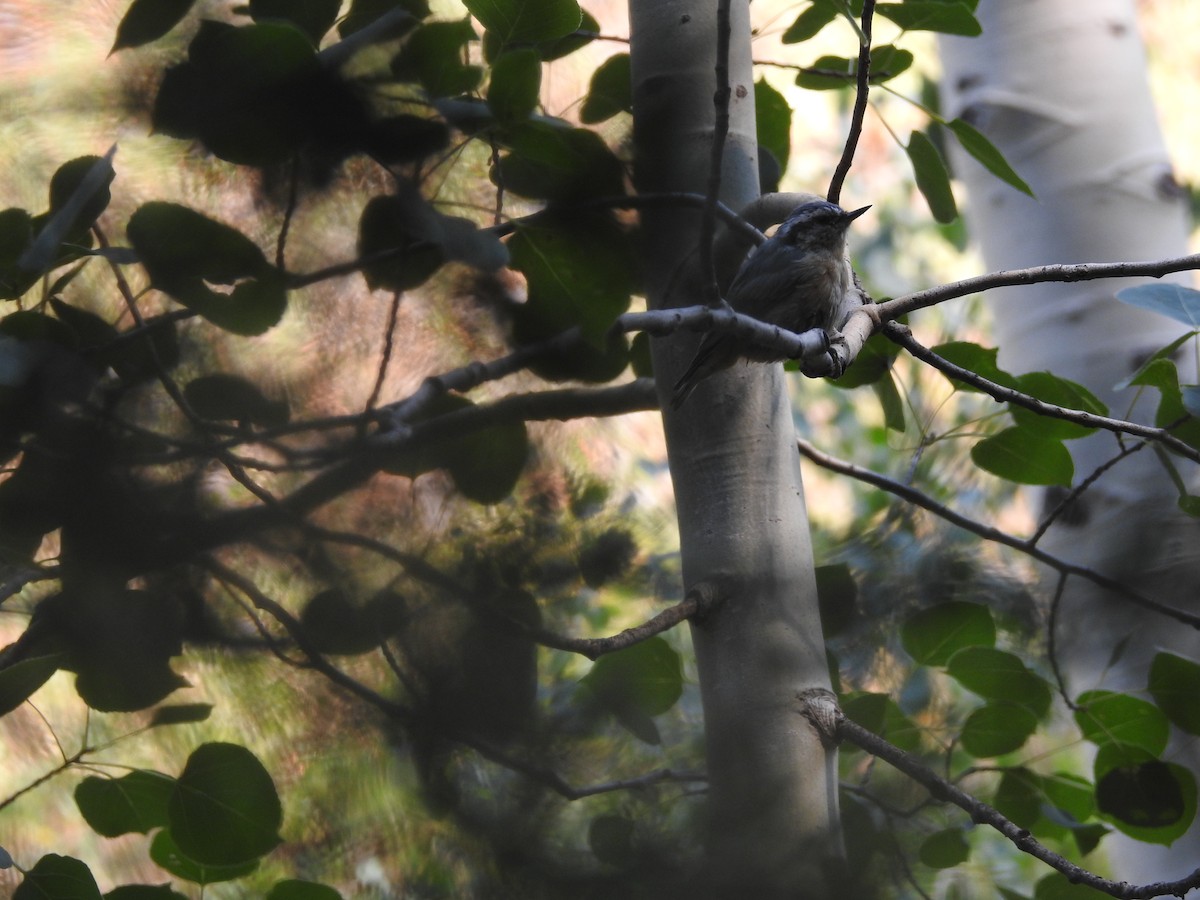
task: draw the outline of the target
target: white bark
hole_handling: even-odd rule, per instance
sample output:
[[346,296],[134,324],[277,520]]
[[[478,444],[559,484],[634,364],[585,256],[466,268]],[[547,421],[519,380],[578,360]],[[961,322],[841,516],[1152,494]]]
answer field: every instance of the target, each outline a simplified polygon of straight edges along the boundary
[[[668,408],[672,385],[693,354],[698,337],[681,334],[653,346],[676,495],[686,586],[717,579],[726,599],[714,615],[692,627],[704,707],[709,779],[711,869],[701,889],[725,896],[825,896],[823,858],[838,845],[836,791],[819,737],[798,711],[798,690],[829,685],[817,605],[812,553],[790,409],[780,366],[739,365],[704,382],[678,413]],[[642,191],[705,191],[714,124],[715,2],[695,0],[631,0],[633,88],[638,188]],[[754,102],[747,0],[733,0],[732,7],[730,131],[720,198],[737,209],[757,196]],[[702,301],[697,274],[698,216],[694,209],[647,210],[643,217],[649,291],[654,306],[686,305]]]
[[[1038,195],[1035,201],[1002,183],[960,152],[952,158],[957,174],[967,184],[967,219],[991,270],[1054,263],[1150,260],[1186,253],[1186,208],[1176,187],[1149,91],[1133,0],[981,0],[978,11],[984,34],[978,39],[950,38],[942,40],[944,113],[965,118],[985,132]],[[1185,330],[1172,320],[1118,303],[1113,294],[1135,280],[1009,288],[989,295],[1002,367],[1015,372],[1047,370],[1087,385],[1119,416],[1128,416],[1137,391],[1114,389],[1151,354]],[[1141,452],[1122,462],[1085,494],[1078,522],[1054,527],[1042,545],[1049,551],[1133,583],[1165,602],[1194,609],[1200,597],[1200,524],[1176,511],[1176,490],[1153,452]],[[1058,635],[1072,693],[1099,685],[1115,689],[1145,690],[1147,662],[1160,646],[1200,660],[1200,641],[1192,630],[1113,600],[1080,581],[1073,581],[1064,600]],[[1135,882],[1177,877],[1198,864],[1200,842],[1195,829],[1169,851],[1114,836],[1104,840],[1117,877]],[[1078,482],[1118,451],[1112,435],[1103,434],[1070,443]],[[1158,393],[1149,391],[1133,408],[1133,418],[1150,419]],[[1104,670],[1117,641],[1130,634],[1129,650],[1112,671]],[[1180,359],[1182,381],[1195,381],[1194,365]],[[1200,754],[1192,753],[1188,761],[1195,771]]]

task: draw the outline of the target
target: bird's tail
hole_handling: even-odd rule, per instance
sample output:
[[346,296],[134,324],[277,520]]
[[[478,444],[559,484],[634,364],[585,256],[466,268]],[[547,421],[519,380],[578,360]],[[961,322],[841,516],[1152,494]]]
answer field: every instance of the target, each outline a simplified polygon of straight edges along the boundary
[[711,334],[704,339],[691,363],[673,387],[671,405],[673,409],[679,409],[703,379],[733,364],[737,357],[735,340],[728,334],[716,336]]

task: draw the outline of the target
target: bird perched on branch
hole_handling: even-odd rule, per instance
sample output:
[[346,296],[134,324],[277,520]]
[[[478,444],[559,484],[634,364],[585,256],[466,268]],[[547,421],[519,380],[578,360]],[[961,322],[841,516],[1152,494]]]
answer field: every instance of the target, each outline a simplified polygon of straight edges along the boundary
[[[846,257],[845,236],[851,222],[871,207],[863,207],[849,212],[829,201],[815,200],[796,207],[772,236],[748,256],[727,291],[728,304],[736,311],[799,334],[816,327],[831,331],[839,330],[860,301],[853,287],[853,273]],[[778,362],[785,358],[778,350],[743,340],[728,332],[707,333],[689,367],[674,386],[671,404],[678,409],[702,380],[742,359],[760,362]]]

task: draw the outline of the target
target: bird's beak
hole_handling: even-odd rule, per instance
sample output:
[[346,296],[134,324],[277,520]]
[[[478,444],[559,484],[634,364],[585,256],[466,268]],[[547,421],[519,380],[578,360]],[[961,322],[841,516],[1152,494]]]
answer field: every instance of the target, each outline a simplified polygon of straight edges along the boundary
[[846,213],[847,221],[851,221],[860,216],[871,208],[871,204]]

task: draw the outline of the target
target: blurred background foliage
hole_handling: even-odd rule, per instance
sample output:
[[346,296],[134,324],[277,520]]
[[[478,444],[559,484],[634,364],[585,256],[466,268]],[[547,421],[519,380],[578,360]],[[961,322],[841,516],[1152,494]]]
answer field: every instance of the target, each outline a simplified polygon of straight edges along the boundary
[[[248,878],[207,887],[204,897],[262,896],[284,877],[335,884],[347,896],[610,896],[634,883],[648,896],[687,865],[702,784],[685,778],[566,802],[543,784],[445,737],[464,733],[501,747],[520,731],[525,763],[586,787],[664,767],[682,774],[702,769],[700,712],[686,629],[671,630],[633,664],[642,686],[632,698],[611,687],[614,678],[579,655],[495,637],[488,614],[562,634],[599,637],[639,623],[679,596],[678,545],[658,414],[637,413],[619,418],[531,424],[516,484],[482,505],[468,500],[470,473],[405,461],[312,517],[326,531],[361,534],[398,550],[399,562],[353,542],[280,535],[223,550],[219,561],[298,617],[318,649],[373,691],[401,695],[415,714],[402,728],[334,688],[323,674],[271,657],[272,635],[230,583],[168,574],[154,588],[180,598],[188,651],[173,667],[186,681],[170,702],[213,704],[207,719],[138,733],[149,713],[88,711],[63,671],[0,723],[0,840],[21,861],[52,850],[85,859],[103,886],[166,881],[137,833],[108,840],[83,827],[72,791],[83,776],[112,764],[178,773],[202,742],[243,743],[262,760],[284,799],[283,844]],[[193,134],[160,108],[162,71],[183,62],[203,20],[242,21],[234,3],[202,0],[162,40],[110,53],[128,0],[0,1],[0,194],[6,207],[43,210],[50,178],[63,163],[119,145],[111,202],[98,223],[115,246],[134,211],[150,200],[178,203],[234,226],[272,257],[281,220],[292,205],[285,268],[308,273],[355,258],[367,200],[396,190],[378,162],[327,143],[296,168],[233,145],[216,158]],[[209,385],[218,409],[238,383],[255,385],[266,423],[326,419],[361,412],[367,397],[403,398],[428,375],[504,354],[515,336],[543,335],[546,324],[529,318],[521,277],[451,264],[425,282],[410,272],[352,272],[295,290],[280,324],[261,334],[221,332],[193,319],[178,328],[178,381],[218,372],[245,380]],[[1027,567],[866,485],[805,467],[819,563],[846,567],[826,569],[826,620],[835,679],[869,719],[917,723],[910,747],[938,755],[972,709],[963,689],[903,648],[903,622],[933,604],[967,600],[992,609],[1000,648],[1022,655],[1043,631]],[[1006,485],[970,464],[962,441],[999,428],[997,406],[902,358],[891,369],[895,393],[808,381],[796,385],[798,431],[817,446],[1016,529],[1031,518]],[[855,265],[877,300],[979,271],[960,224],[935,225],[895,137],[927,122],[910,98],[935,103],[937,68],[931,40],[908,33],[914,67],[876,93],[846,196],[874,206],[874,226],[854,235]],[[843,143],[851,93],[798,89],[794,67],[823,53],[852,53],[853,34],[828,28],[802,50],[779,40],[796,16],[793,3],[755,1],[763,142],[781,155],[780,187],[821,192]],[[601,39],[543,65],[536,97],[547,114],[591,123],[617,160],[626,157],[631,120],[619,103],[621,72],[606,61],[623,50],[623,4],[586,3]],[[441,213],[488,225],[498,200],[487,170],[497,149],[468,139],[468,110],[441,107],[462,133],[422,132],[421,189]],[[1197,181],[1195,117],[1177,115],[1179,91],[1195,86],[1194,54],[1175,39],[1199,13],[1183,0],[1142,3],[1153,76],[1181,182]],[[472,40],[465,61],[430,79],[428,62],[464,44],[461,5],[437,0],[433,15],[453,24],[408,44],[391,74],[420,79],[428,97],[453,96],[480,86],[488,47]],[[852,853],[891,865],[900,857],[868,852],[900,841],[933,870],[947,869],[964,837],[936,810],[918,825],[891,830],[862,802],[846,799]],[[253,499],[219,464],[162,466],[151,477],[191,492],[198,506],[215,514],[252,505]],[[121,329],[133,324],[108,270],[95,258],[63,290],[71,305]],[[988,342],[982,305],[969,300],[921,317],[921,339]],[[162,392],[137,391],[129,403],[139,422],[167,434],[186,435],[190,424]],[[3,604],[5,644],[22,634],[46,590],[35,583]],[[1023,866],[992,847],[948,877],[970,886]],[[923,804],[922,791],[879,772],[871,790],[898,811]],[[85,762],[30,790],[24,790],[81,746],[95,747]],[[530,97],[489,93],[493,110],[519,118]],[[1073,764],[1052,734],[1037,744],[1056,770]],[[626,369],[624,349],[593,361],[604,379]],[[353,71],[370,85],[381,60],[366,52]],[[402,288],[408,276],[423,282],[394,306],[380,286]],[[535,199],[506,196],[506,217],[534,211]],[[843,770],[860,778],[868,764],[862,754],[844,753]],[[302,479],[292,471],[262,479],[281,493]],[[147,317],[175,307],[153,293],[141,299]],[[397,335],[392,362],[381,369],[387,331]],[[392,638],[392,659],[372,652],[382,634]],[[37,554],[51,560],[59,551],[50,532]],[[516,390],[539,383],[524,372],[505,383]],[[404,116],[413,98],[396,96],[391,111]],[[192,388],[191,404],[204,409],[203,385]],[[506,176],[522,184],[519,153]],[[573,150],[609,158],[582,139]],[[887,427],[898,408],[905,428]],[[895,697],[885,709],[870,694]]]

